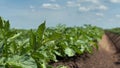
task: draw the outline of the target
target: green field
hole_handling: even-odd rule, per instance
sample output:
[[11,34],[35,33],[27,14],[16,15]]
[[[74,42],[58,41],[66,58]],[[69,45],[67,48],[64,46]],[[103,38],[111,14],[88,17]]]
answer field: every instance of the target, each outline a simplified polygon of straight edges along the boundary
[[98,49],[98,45],[97,44],[98,42],[101,38],[104,30],[98,27],[89,25],[85,25],[80,27],[79,26],[71,27],[67,27],[64,25],[59,25],[55,27],[46,27],[46,21],[45,21],[36,29],[31,29],[27,30],[23,29],[14,29],[10,28],[10,24],[9,21],[7,21],[0,17],[0,68],[51,68],[53,67],[49,65],[49,62],[58,62],[57,56],[64,57],[72,57],[76,55],[80,55],[86,53],[92,53],[94,48]]

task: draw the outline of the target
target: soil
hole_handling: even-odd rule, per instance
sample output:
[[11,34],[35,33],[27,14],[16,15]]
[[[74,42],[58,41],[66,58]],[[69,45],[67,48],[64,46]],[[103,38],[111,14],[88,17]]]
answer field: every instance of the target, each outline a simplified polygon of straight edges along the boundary
[[51,65],[52,65],[56,68],[56,66],[60,65],[64,65],[69,67],[67,68],[120,68],[120,36],[117,35],[112,33],[106,32],[103,36],[101,41],[99,43],[99,49],[97,50],[95,49],[93,54],[86,54],[78,56],[78,55],[74,57],[68,58],[61,58],[59,62],[55,63],[51,63]]

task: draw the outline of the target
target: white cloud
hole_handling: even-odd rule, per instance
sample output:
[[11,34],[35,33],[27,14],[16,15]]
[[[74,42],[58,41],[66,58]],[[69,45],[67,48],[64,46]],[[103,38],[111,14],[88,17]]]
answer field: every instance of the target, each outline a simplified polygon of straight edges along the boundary
[[114,16],[118,17],[116,18],[120,18],[120,14],[118,14]]
[[29,6],[29,7],[33,13],[35,11],[35,7],[32,5]]
[[67,1],[67,7],[79,7],[80,5],[80,3],[78,3],[71,1]]
[[96,13],[96,16],[100,16],[103,17],[105,15],[102,13]]
[[48,9],[60,9],[62,7],[58,4],[55,4],[46,3],[42,4],[42,7]]
[[91,2],[97,4],[99,3],[99,0],[87,0],[85,1]]
[[90,11],[92,9],[85,7],[79,7],[79,11],[84,12]]
[[88,6],[80,6],[78,9],[79,11],[86,12],[94,10],[104,11],[108,9],[108,7],[104,5],[92,5]]
[[108,8],[108,7],[104,5],[100,5],[98,8],[98,9],[103,10],[107,10]]
[[115,3],[120,3],[120,0],[110,0],[110,2]]
[[105,5],[99,0],[78,0],[76,1],[68,1],[67,4],[68,7],[74,7],[79,8],[77,9],[82,12],[95,11],[93,10],[103,11],[108,10],[108,7]]
[[77,0],[77,2],[90,2],[95,4],[99,4],[101,2],[98,0]]
[[33,9],[36,8],[32,5],[30,5],[29,8]]

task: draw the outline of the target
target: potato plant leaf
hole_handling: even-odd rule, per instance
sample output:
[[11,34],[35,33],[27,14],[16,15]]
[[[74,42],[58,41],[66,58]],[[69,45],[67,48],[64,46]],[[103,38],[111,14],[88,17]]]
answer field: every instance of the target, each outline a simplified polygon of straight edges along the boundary
[[65,50],[65,54],[69,56],[70,57],[74,56],[75,55],[75,51],[74,50],[70,48],[66,48]]
[[45,25],[46,21],[43,22],[45,23],[43,23],[38,27],[37,32],[38,40],[41,41],[43,37],[46,27]]
[[3,28],[3,20],[1,16],[0,19],[0,28]]

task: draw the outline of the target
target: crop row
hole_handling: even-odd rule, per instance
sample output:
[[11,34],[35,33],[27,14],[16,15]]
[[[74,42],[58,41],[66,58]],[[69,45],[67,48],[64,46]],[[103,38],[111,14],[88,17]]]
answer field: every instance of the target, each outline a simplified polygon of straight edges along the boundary
[[87,25],[82,26],[84,27],[67,27],[63,25],[59,25],[56,27],[49,27],[47,28],[45,24],[46,24],[46,21],[45,21],[35,30],[32,29],[28,30],[12,29],[11,30],[9,21],[7,21],[3,19],[0,16],[0,68],[53,68],[48,63],[52,61],[57,62],[58,62],[57,56],[58,57],[72,57],[76,55],[80,55],[86,53],[92,53],[94,48],[98,49],[98,45],[97,44],[101,37],[103,32],[102,29],[95,26]]

